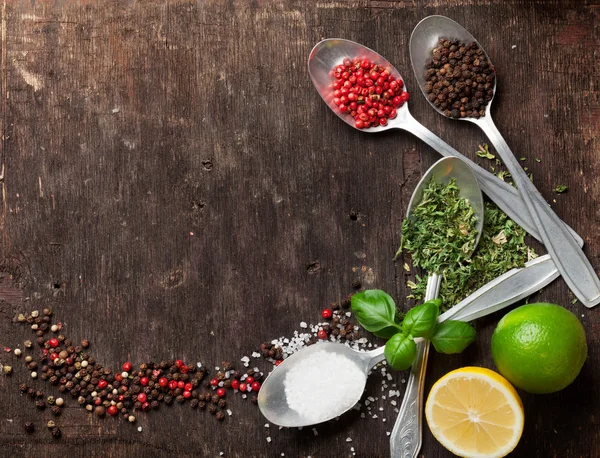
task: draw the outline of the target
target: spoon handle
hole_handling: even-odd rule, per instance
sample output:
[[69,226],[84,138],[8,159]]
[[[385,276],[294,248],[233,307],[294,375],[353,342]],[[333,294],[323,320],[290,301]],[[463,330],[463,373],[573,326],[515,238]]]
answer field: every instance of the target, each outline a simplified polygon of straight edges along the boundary
[[492,119],[489,115],[474,121],[486,134],[504,162],[516,185],[538,230],[544,244],[569,288],[586,307],[590,308],[600,303],[600,281],[589,261],[572,235],[544,199],[523,170],[495,125]]
[[[397,458],[412,458],[416,456],[421,447],[423,426],[422,421],[424,384],[430,343],[427,339],[416,343],[417,352],[406,387],[405,393],[395,425],[390,438],[391,457]],[[428,277],[424,301],[437,298],[441,284],[441,277],[434,273]]]
[[[407,113],[406,117],[398,127],[410,132],[444,156],[453,156],[464,160],[473,170],[483,192],[510,217],[537,240],[543,241],[537,226],[532,218],[528,209],[517,189],[505,182],[464,156],[433,133]],[[567,227],[579,246],[583,246],[583,240],[574,230],[567,226]]]
[[[485,285],[444,313],[438,319],[439,323],[448,319],[457,319],[465,321],[472,320],[491,314],[528,296],[544,287],[558,277],[558,272],[550,256],[545,255],[526,263],[525,268],[516,268],[509,271]],[[417,356],[410,375],[402,404],[395,424],[390,437],[391,458],[416,458],[421,446],[423,426],[422,421],[424,386],[425,375],[429,346],[429,341],[423,340],[417,343]]]

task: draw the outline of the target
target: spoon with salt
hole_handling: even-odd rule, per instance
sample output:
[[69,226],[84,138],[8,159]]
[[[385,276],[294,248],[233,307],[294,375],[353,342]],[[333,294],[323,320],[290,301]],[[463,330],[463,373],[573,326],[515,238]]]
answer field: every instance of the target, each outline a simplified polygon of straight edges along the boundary
[[[556,265],[563,278],[571,290],[586,307],[592,307],[600,303],[600,280],[582,250],[581,245],[545,201],[528,177],[513,154],[492,120],[491,113],[492,97],[485,108],[485,115],[478,118],[466,117],[460,119],[474,123],[482,129],[494,146],[515,182],[522,200],[541,239]],[[480,48],[491,66],[491,61],[479,43],[464,27],[447,17],[435,15],[427,17],[417,24],[411,35],[409,47],[412,66],[419,85],[426,98],[436,111],[445,116],[447,115],[427,98],[424,73],[431,51],[438,43],[440,38],[455,39],[467,44],[474,43]],[[496,79],[494,78],[493,95],[496,91]]]
[[[415,119],[409,112],[408,103],[404,103],[397,111],[397,117],[389,120],[386,126],[373,127],[359,130],[366,133],[377,133],[392,129],[400,129],[411,133],[423,141],[444,156],[451,156],[460,158],[468,164],[474,172],[482,191],[508,215],[531,235],[541,241],[537,227],[519,193],[515,188],[467,158],[442,140]],[[312,81],[320,96],[334,113],[347,124],[356,129],[354,120],[349,114],[341,113],[333,100],[332,78],[330,72],[335,66],[343,63],[346,58],[356,58],[367,59],[384,67],[397,79],[403,80],[406,88],[406,83],[396,68],[381,55],[369,48],[350,40],[334,38],[323,40],[315,45],[308,58],[308,71]],[[577,233],[569,228],[570,232],[580,247],[584,242]]]
[[[360,399],[365,387],[368,373],[372,367],[383,360],[383,347],[367,352],[358,352],[345,345],[330,342],[310,346],[284,360],[265,380],[258,394],[258,403],[261,411],[266,418],[273,423],[282,426],[295,427],[306,426],[333,419],[353,407]],[[441,184],[447,184],[454,178],[461,197],[469,201],[476,219],[475,229],[477,236],[472,248],[474,250],[482,231],[484,215],[483,198],[476,177],[468,165],[459,158],[447,157],[436,162],[424,175],[413,192],[407,211],[407,217],[411,217],[412,210],[421,202],[424,190],[432,180]],[[429,346],[429,342],[420,342],[417,346],[418,385],[422,404],[422,387]],[[437,298],[440,284],[440,276],[434,273],[428,277],[425,301]],[[332,371],[339,373],[339,381],[334,384],[337,391],[344,381],[344,399],[334,399],[332,389],[324,381],[333,381],[338,374],[332,375]],[[348,384],[349,377],[353,383]],[[298,395],[302,389],[302,397]]]

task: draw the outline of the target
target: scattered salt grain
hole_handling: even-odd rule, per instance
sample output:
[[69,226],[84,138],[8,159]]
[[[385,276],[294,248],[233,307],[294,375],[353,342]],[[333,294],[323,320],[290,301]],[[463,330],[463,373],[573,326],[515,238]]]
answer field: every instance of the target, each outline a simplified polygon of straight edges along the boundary
[[232,411],[229,409],[226,410],[226,411],[229,416],[233,415],[232,414]]
[[265,428],[269,428],[270,426],[269,422],[268,424],[267,422],[264,426]]
[[138,428],[138,432],[142,432],[143,429],[140,425]]
[[316,428],[312,428],[313,434],[316,436],[318,436],[318,432]]
[[270,443],[272,439],[270,438],[272,437],[267,437],[266,440],[269,444]]
[[346,442],[352,442],[352,438],[348,437],[346,438]]
[[[313,423],[318,423],[330,418],[332,412],[344,411],[352,407],[362,394],[366,376],[353,361],[342,355],[321,350],[314,353],[310,358],[303,360],[289,370],[284,378],[284,386],[287,404],[292,409]],[[336,390],[329,390],[330,386],[335,386]]]
[[303,321],[303,322],[300,323],[300,327],[304,329],[305,329],[309,326],[308,325],[307,323]]

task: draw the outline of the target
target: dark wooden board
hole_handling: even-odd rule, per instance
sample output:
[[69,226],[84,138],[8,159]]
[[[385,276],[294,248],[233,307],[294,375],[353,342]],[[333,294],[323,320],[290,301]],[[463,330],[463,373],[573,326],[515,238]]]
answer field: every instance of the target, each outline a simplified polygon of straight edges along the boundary
[[[313,88],[305,69],[311,46],[325,37],[351,38],[377,50],[398,67],[412,94],[410,109],[415,117],[471,158],[485,136],[474,126],[442,119],[418,93],[406,46],[413,26],[428,14],[445,14],[465,25],[481,41],[497,66],[499,85],[493,111],[495,122],[517,155],[523,155],[538,187],[560,216],[583,236],[593,266],[600,269],[600,180],[599,4],[594,1],[360,1],[188,1],[6,0],[2,3],[1,208],[0,346],[20,346],[28,333],[10,322],[17,312],[51,305],[73,339],[89,338],[97,360],[116,368],[121,362],[180,357],[212,366],[250,354],[263,341],[292,333],[302,320],[315,322],[322,307],[350,293],[353,280],[391,292],[401,305],[407,292],[402,264],[392,262],[406,205],[419,175],[438,158],[435,152],[404,131],[370,135],[352,130],[330,113]],[[73,404],[60,420],[64,437],[56,442],[46,431],[32,404],[20,396],[17,386],[27,375],[23,365],[13,361],[15,375],[0,378],[0,445],[2,456],[129,456],[259,456],[318,457],[357,456],[388,456],[388,437],[395,416],[389,403],[382,403],[388,423],[351,417],[318,428],[319,432],[267,429],[256,407],[236,397],[230,401],[234,415],[221,425],[208,415],[178,405],[138,419],[143,431],[117,420],[97,420]],[[561,303],[579,316],[588,334],[589,358],[576,382],[562,392],[544,396],[523,395],[526,413],[525,432],[514,457],[599,457],[600,320],[597,310],[571,304],[572,295],[560,279],[532,299]],[[489,342],[500,313],[478,322],[478,342],[459,357],[431,356],[426,388],[450,369],[472,364],[493,367]],[[425,429],[422,457],[450,456]],[[26,437],[21,425],[32,418],[38,421],[38,433]],[[551,191],[559,183],[570,189],[560,196]]]

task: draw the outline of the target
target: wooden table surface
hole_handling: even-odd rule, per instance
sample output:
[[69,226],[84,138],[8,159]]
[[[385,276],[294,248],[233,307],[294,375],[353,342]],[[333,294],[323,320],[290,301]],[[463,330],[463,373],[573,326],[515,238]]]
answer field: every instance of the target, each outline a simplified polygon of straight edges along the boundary
[[[418,91],[408,55],[408,36],[418,21],[429,14],[445,14],[466,26],[482,43],[498,69],[498,89],[492,112],[497,125],[517,156],[523,156],[540,192],[585,241],[585,251],[594,267],[600,270],[600,87],[600,5],[597,0],[547,1],[315,1],[194,1],[3,0],[1,27],[1,143],[0,270],[0,346],[20,347],[30,333],[11,321],[20,312],[51,306],[72,339],[89,338],[95,359],[115,369],[124,361],[141,362],[179,357],[212,366],[250,354],[264,341],[293,333],[302,321],[318,321],[320,309],[352,292],[358,278],[364,287],[385,289],[406,309],[407,275],[392,259],[399,242],[400,224],[415,183],[439,155],[410,134],[400,131],[371,135],[355,131],[336,118],[320,99],[307,76],[306,61],[313,44],[326,37],[343,37],[361,42],[387,57],[401,72],[411,93],[410,111],[420,121],[470,158],[486,138],[473,124],[448,121],[434,112]],[[207,413],[177,405],[140,417],[134,427],[119,419],[95,419],[73,401],[57,421],[64,435],[57,441],[44,428],[50,412],[39,413],[17,388],[29,375],[12,354],[2,353],[0,361],[15,366],[14,375],[0,377],[0,455],[8,457],[152,457],[167,456],[286,457],[349,457],[388,457],[388,436],[396,417],[388,400],[379,402],[383,410],[378,420],[350,415],[312,431],[267,429],[257,407],[233,394],[229,400],[233,415],[220,424]],[[525,432],[513,457],[599,457],[600,314],[578,304],[560,278],[531,299],[560,303],[580,317],[588,335],[589,357],[577,381],[563,391],[542,397],[522,393],[526,416]],[[449,370],[467,365],[492,366],[489,338],[502,312],[477,322],[478,341],[460,356],[431,355],[426,388]],[[450,457],[425,428],[421,456]],[[21,426],[26,421],[36,421],[37,433],[28,436]],[[371,383],[366,395],[380,396],[379,383]],[[401,390],[407,372],[393,374]],[[552,192],[558,184],[569,186],[563,195]],[[37,386],[56,396],[54,389],[39,381]],[[265,360],[256,362],[264,371],[270,367]]]

